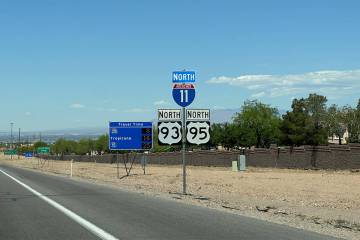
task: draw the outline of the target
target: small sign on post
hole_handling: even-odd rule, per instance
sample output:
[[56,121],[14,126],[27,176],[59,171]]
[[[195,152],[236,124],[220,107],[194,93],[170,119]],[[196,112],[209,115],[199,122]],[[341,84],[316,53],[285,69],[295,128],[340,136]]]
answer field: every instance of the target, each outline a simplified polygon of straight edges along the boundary
[[193,144],[199,145],[208,143],[210,139],[210,123],[208,122],[187,122],[186,126],[187,134],[186,133],[187,142]]
[[6,150],[4,151],[4,155],[16,155],[17,154],[17,150],[15,149],[9,149],[11,150]]
[[45,154],[43,155],[48,154],[50,153],[50,147],[38,147],[37,149],[37,153],[40,154]]
[[179,109],[158,109],[158,121],[173,122],[181,121],[181,110]]
[[152,149],[153,143],[152,135],[153,133],[152,126],[152,122],[109,122],[109,150],[148,150]]
[[182,129],[181,114],[181,110],[179,109],[158,109],[158,141],[159,145],[173,145],[181,143],[182,137]]
[[195,71],[174,71],[172,74],[172,82],[175,83],[194,83],[196,79],[195,75]]
[[26,157],[24,158],[32,158],[33,156],[33,152],[25,152],[24,156]]
[[187,109],[186,112],[186,138],[188,143],[199,145],[208,143],[210,140],[210,110],[208,109]]
[[186,112],[186,121],[210,121],[210,109],[187,109]]
[[144,176],[146,173],[147,158],[147,155],[143,154],[141,158],[141,164],[143,171]]
[[174,84],[172,93],[174,101],[180,106],[182,107],[186,107],[188,106],[194,101],[195,97],[195,85],[193,84],[187,84],[183,83],[181,84]]
[[[37,154],[41,156],[49,155],[50,153],[50,147],[38,147],[36,150]],[[45,159],[47,158],[43,158],[41,157],[39,158],[38,159],[38,167],[43,167],[45,164],[47,160]]]
[[[119,150],[140,151],[151,150],[153,146],[153,126],[152,122],[109,122],[109,150]],[[134,162],[136,158],[136,153],[133,154],[130,167],[126,164],[129,162],[129,153],[127,153],[122,155],[125,168],[126,172],[126,176],[129,176]],[[119,179],[119,157],[116,153],[117,171],[117,175]]]

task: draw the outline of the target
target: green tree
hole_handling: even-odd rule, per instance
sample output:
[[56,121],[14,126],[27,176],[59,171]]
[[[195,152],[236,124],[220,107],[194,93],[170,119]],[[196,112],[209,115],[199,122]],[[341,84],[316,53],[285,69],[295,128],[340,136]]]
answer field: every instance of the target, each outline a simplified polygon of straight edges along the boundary
[[76,153],[77,146],[77,142],[72,140],[66,140],[62,138],[60,138],[53,144],[52,149],[52,150],[54,153],[64,155]]
[[348,107],[339,108],[335,103],[328,108],[327,113],[327,120],[328,136],[333,136],[335,135],[339,137],[339,144],[341,145],[342,143],[341,139],[345,132],[347,127],[346,124],[346,118]]
[[292,103],[292,111],[287,111],[287,113],[283,116],[283,120],[280,127],[281,133],[281,143],[285,145],[296,146],[305,145],[307,135],[305,130],[309,123],[309,118],[306,109],[306,104],[304,99],[294,99]]
[[46,142],[40,141],[38,141],[34,143],[33,147],[35,150],[40,147],[48,147],[49,146]]
[[237,134],[238,130],[234,123],[224,123],[223,126],[223,134],[222,139],[223,137],[222,145],[227,149],[233,148],[237,145],[238,141],[237,140]]
[[32,152],[34,151],[34,147],[32,146],[22,146],[18,148],[18,153],[21,154],[25,153],[26,152]]
[[91,154],[91,152],[95,150],[95,144],[93,140],[89,139],[79,139],[81,140],[77,143],[76,150],[76,154],[83,155],[87,154]]
[[65,147],[65,141],[67,140],[65,140],[61,138],[57,140],[52,146],[52,152],[56,154],[60,154],[64,153],[65,149],[64,151]]
[[345,116],[345,123],[349,133],[349,137],[348,141],[351,143],[360,143],[360,98],[357,105],[358,106],[354,109],[349,106],[346,107]]
[[236,114],[234,118],[235,129],[238,131],[237,136],[241,136],[241,139],[239,139],[239,144],[246,146],[269,147],[271,143],[278,143],[280,133],[279,128],[281,120],[278,113],[278,110],[260,102],[256,100],[251,101],[246,101],[242,107],[241,112]]
[[308,98],[303,99],[294,99],[292,105],[292,111],[286,113],[283,117],[283,121],[281,125],[281,138],[282,144],[294,146],[305,145],[312,145],[314,146],[327,143],[328,135],[328,117],[326,105],[327,99],[323,96],[315,94],[310,94]]
[[224,139],[223,132],[223,124],[219,123],[213,123],[211,127],[211,138],[210,140],[212,145],[215,146],[221,145],[223,142],[223,137]]
[[220,145],[227,149],[230,149],[239,146],[240,142],[238,132],[239,134],[239,130],[235,124],[231,123],[216,123],[211,126],[211,145],[214,146],[218,146]]
[[306,144],[310,145],[314,145],[314,146],[322,144],[326,144],[328,139],[328,132],[326,128],[326,123],[327,111],[326,104],[327,100],[325,96],[318,95],[312,92],[306,100],[305,98],[306,106],[306,111],[309,117],[310,123],[307,127],[307,131]]
[[95,142],[95,149],[98,153],[99,154],[108,153],[109,151],[109,135],[107,134],[105,135],[101,135]]

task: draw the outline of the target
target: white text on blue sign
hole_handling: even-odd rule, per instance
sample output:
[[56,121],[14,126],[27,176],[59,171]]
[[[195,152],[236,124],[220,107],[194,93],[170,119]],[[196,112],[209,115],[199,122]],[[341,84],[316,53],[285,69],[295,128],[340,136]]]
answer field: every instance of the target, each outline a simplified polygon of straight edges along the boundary
[[175,83],[184,83],[195,82],[196,78],[195,77],[195,72],[193,71],[174,71],[172,74],[172,82]]

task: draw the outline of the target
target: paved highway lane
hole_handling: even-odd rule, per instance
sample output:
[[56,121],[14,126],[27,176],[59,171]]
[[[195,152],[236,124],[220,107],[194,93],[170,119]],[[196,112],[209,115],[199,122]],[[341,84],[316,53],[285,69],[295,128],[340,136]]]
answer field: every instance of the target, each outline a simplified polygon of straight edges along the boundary
[[[120,239],[232,239],[248,240],[265,239],[272,240],[284,239],[295,240],[303,239],[322,240],[336,239],[330,237],[300,230],[285,226],[205,208],[183,204],[174,201],[151,197],[141,194],[128,192],[113,188],[70,179],[65,177],[49,175],[23,169],[0,165],[0,169],[23,183],[81,217],[115,238]],[[101,239],[74,219],[67,216],[62,212],[0,171],[0,239]]]
[[99,239],[67,217],[66,216],[37,197],[20,185],[12,180],[4,174],[0,173],[0,239],[4,240],[7,239],[70,239]]

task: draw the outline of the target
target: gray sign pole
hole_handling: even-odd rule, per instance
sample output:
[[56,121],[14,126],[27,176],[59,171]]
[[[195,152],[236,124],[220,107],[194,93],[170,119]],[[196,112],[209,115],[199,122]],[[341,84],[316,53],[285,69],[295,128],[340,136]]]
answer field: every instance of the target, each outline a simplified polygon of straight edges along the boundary
[[185,118],[186,110],[184,106],[182,109],[183,114],[182,115],[182,154],[183,172],[183,194],[186,195],[186,161],[185,154],[186,134],[186,128],[185,123],[186,125]]

